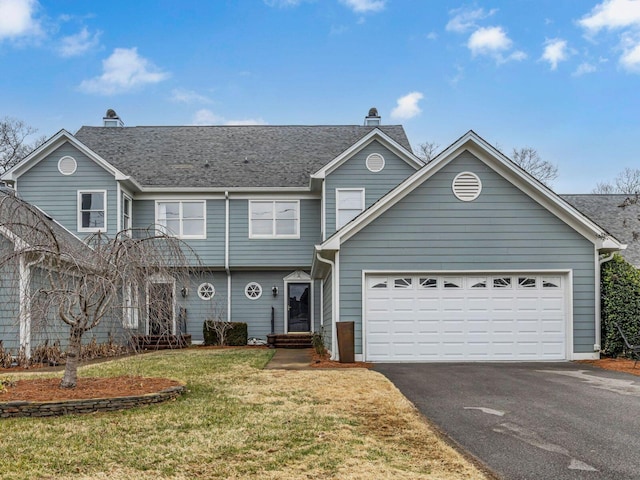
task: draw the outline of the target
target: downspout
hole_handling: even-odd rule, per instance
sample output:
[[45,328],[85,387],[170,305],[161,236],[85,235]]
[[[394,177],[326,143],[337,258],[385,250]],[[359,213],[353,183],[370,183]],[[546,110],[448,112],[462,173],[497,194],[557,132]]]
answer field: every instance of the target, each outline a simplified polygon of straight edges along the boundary
[[331,269],[332,282],[331,297],[331,302],[332,306],[331,311],[331,319],[332,325],[331,330],[332,332],[331,359],[336,359],[336,334],[337,336],[336,327],[336,309],[337,307],[335,303],[336,293],[336,280],[335,263],[328,259],[322,257],[319,252],[316,252],[316,258],[321,262],[330,265]]
[[229,216],[229,206],[230,208],[229,192],[225,190],[225,269],[227,277],[227,321],[231,323],[231,275],[229,261],[229,223],[230,225]]
[[606,256],[598,258],[598,262],[596,274],[596,313],[595,336],[594,352],[599,352],[601,349],[601,294],[602,296],[601,287],[601,269],[603,264],[610,261],[614,258],[615,252],[613,252]]

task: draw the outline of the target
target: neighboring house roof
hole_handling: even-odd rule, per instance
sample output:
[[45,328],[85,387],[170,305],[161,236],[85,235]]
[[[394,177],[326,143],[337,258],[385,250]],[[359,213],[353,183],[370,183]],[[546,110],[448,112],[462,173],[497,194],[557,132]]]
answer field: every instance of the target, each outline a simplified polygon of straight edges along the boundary
[[469,131],[437,156],[431,162],[408,178],[320,245],[316,246],[317,251],[338,251],[342,243],[352,237],[398,202],[466,150],[470,152],[566,223],[594,243],[597,249],[604,252],[615,251],[625,248],[625,245],[607,234],[606,230],[584,215],[509,159],[474,132]]
[[635,195],[617,194],[580,194],[576,195],[561,195],[562,198],[571,204],[583,214],[601,226],[618,239],[627,244],[627,249],[620,252],[627,261],[636,266],[640,267],[640,197]]
[[377,128],[395,142],[411,153],[411,148],[402,126],[352,126],[166,126],[144,127],[83,127],[74,135],[77,139],[126,176],[130,176],[142,187],[222,188],[247,188],[308,187],[311,175]]

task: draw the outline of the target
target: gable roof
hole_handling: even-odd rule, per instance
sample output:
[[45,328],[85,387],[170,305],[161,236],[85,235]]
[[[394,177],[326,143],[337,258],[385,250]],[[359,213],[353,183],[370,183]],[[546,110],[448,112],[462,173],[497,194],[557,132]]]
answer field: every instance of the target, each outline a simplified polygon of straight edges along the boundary
[[640,200],[637,195],[615,194],[582,194],[580,195],[561,195],[561,197],[586,216],[604,228],[618,239],[627,244],[627,248],[620,253],[630,263],[640,268]]
[[63,144],[68,142],[109,173],[113,175],[116,180],[130,180],[127,176],[123,175],[118,169],[106,161],[64,129],[62,129],[54,135],[17,164],[0,176],[1,180],[15,181],[23,174]]
[[411,148],[402,126],[350,126],[161,126],[139,127],[83,127],[74,135],[77,139],[126,175],[131,177],[144,188],[165,188],[179,186],[183,188],[308,188],[311,174],[317,171],[374,130],[378,129],[400,146],[411,152]]
[[362,213],[316,248],[320,251],[338,251],[342,243],[352,237],[419,186],[466,150],[470,152],[510,182],[592,242],[600,251],[615,251],[627,248],[624,244],[609,235],[607,231],[585,216],[556,194],[517,165],[474,132],[470,130],[437,156],[423,168],[419,170]]

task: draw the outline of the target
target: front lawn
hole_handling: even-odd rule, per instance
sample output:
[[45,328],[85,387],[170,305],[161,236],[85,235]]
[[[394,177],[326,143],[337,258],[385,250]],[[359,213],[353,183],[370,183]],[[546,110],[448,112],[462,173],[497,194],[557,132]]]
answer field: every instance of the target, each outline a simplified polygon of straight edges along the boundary
[[179,401],[127,411],[45,419],[0,419],[0,476],[4,479],[42,478],[102,478],[106,479],[205,478],[316,479],[337,478],[360,479],[477,479],[485,477],[451,448],[444,444],[421,419],[408,401],[381,374],[363,369],[290,371],[261,370],[271,357],[272,351],[243,349],[205,350],[192,349],[148,354],[81,368],[80,376],[136,375],[173,378],[187,383],[190,392]]

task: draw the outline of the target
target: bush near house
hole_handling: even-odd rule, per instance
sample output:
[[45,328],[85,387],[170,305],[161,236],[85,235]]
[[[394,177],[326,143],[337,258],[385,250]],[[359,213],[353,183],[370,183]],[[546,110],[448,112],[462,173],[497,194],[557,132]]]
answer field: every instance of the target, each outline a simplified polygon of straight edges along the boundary
[[[204,322],[203,328],[204,340],[205,345],[220,345],[222,344],[228,346],[246,346],[248,339],[248,332],[247,323],[241,322],[217,322],[208,320]],[[220,342],[220,332],[223,332],[224,342]],[[226,324],[224,327],[221,325]]]
[[624,344],[616,328],[615,323],[619,325],[631,341],[640,337],[640,271],[632,265],[625,261],[620,255],[616,254],[612,260],[603,264],[601,274],[602,290],[602,353],[606,355],[615,356],[622,353]]

